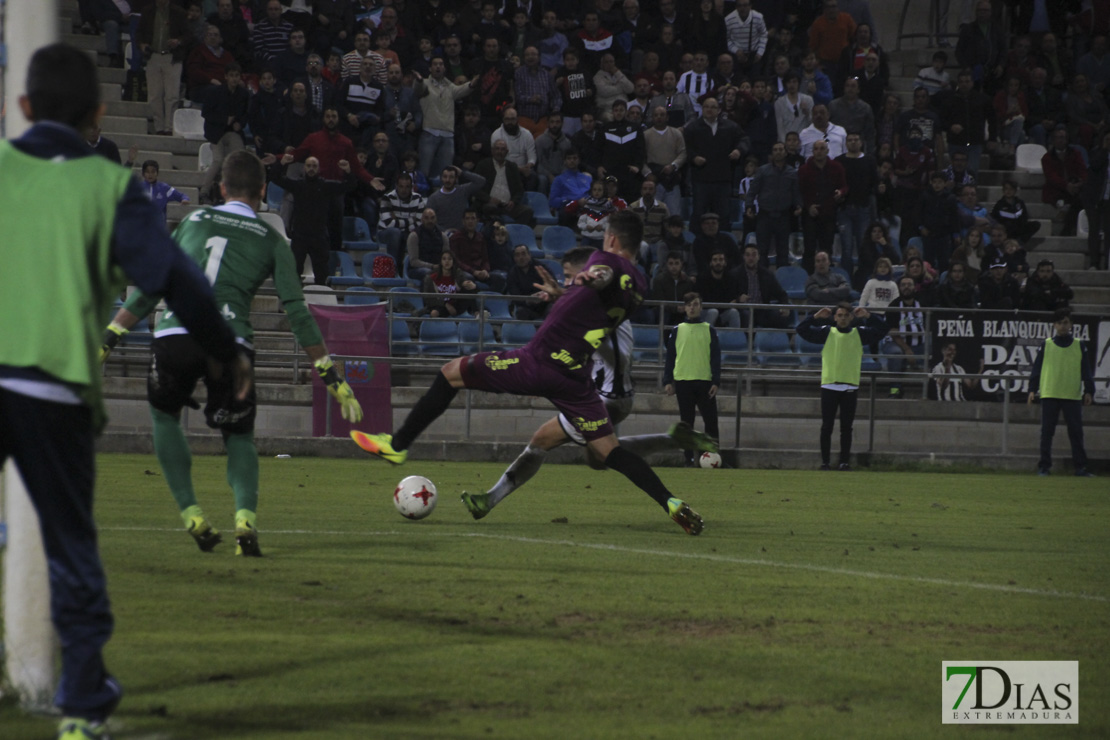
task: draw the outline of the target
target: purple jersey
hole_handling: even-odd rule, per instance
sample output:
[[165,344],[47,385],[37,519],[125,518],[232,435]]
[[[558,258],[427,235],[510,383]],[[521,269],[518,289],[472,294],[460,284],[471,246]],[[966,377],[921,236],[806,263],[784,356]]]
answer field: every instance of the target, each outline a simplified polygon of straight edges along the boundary
[[612,281],[600,291],[588,286],[573,286],[554,304],[534,337],[523,349],[544,364],[554,364],[565,372],[570,371],[589,376],[590,357],[604,339],[641,304],[647,288],[646,278],[634,265],[622,256],[599,251],[590,256],[583,271],[597,264],[608,265],[615,272]]

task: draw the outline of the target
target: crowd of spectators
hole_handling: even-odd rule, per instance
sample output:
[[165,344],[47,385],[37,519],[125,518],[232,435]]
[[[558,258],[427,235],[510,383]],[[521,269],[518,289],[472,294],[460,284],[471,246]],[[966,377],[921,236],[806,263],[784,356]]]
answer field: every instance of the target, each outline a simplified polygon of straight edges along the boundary
[[[1104,267],[1110,212],[1107,25],[1094,16],[1014,15],[1008,35],[997,10],[983,0],[960,30],[954,50],[940,50],[916,78],[912,106],[905,111],[889,89],[890,66],[867,0],[650,2],[602,0],[582,4],[515,0],[330,0],[288,5],[279,0],[154,0],[137,14],[137,46],[146,68],[154,133],[168,133],[180,94],[201,111],[217,163],[206,174],[200,201],[215,202],[221,155],[248,145],[273,164],[270,175],[291,194],[290,232],[300,259],[311,257],[320,283],[320,245],[339,248],[344,214],[364,217],[374,237],[419,280],[431,275],[440,293],[450,285],[531,292],[535,258],[503,236],[503,225],[553,215],[587,243],[597,243],[609,212],[630,207],[646,222],[640,265],[652,278],[652,297],[674,301],[696,289],[706,303],[789,303],[774,272],[795,260],[792,242],[800,231],[808,303],[830,306],[862,292],[887,306],[906,299],[905,290],[881,287],[898,274],[913,281],[913,300],[922,306],[1057,309],[1072,296],[1046,259],[1030,272],[1024,249],[1038,229],[1012,180],[996,204],[980,203],[977,179],[983,153],[1011,167],[1016,146],[1027,141],[1045,144],[1043,201],[1057,209],[1063,233],[1075,233],[1079,210],[1089,213],[1091,265]],[[114,40],[104,0],[80,0],[85,30],[105,29],[109,52]],[[707,319],[722,326],[741,326],[747,311],[706,309]],[[787,312],[755,311],[756,324],[783,327]],[[289,164],[303,163],[305,185],[292,185]],[[543,193],[550,213],[537,213],[528,191]],[[521,313],[535,314],[543,308],[520,303]]]

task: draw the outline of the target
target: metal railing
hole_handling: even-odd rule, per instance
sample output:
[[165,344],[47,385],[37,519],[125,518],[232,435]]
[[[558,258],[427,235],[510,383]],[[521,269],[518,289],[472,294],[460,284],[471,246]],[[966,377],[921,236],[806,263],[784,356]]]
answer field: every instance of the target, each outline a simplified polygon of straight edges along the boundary
[[[442,294],[385,291],[379,294],[388,316],[387,329],[391,354],[387,356],[360,356],[332,355],[335,360],[386,363],[392,368],[423,370],[438,367],[450,358],[471,349],[480,352],[495,348],[513,348],[521,343],[505,344],[501,339],[506,325],[537,325],[543,322],[493,316],[486,308],[487,301],[540,302],[537,298],[526,296],[508,296],[483,293],[458,296],[477,305],[475,311],[451,318],[414,316],[409,312],[396,311],[397,305],[414,297],[442,299]],[[796,334],[796,321],[788,328],[753,327],[756,311],[789,309],[799,315],[821,307],[780,304],[705,304],[705,308],[736,309],[740,311],[744,328],[718,328],[718,333],[742,333],[747,337],[743,352],[728,352],[722,362],[722,380],[736,378],[735,446],[739,446],[742,416],[741,397],[752,394],[752,382],[760,378],[766,381],[812,382],[820,377],[820,352],[800,352],[793,348],[783,352],[764,352],[756,347],[758,335],[780,331],[792,339]],[[877,383],[888,381],[904,381],[919,384],[924,398],[931,378],[927,365],[932,356],[933,336],[928,330],[933,314],[975,314],[977,310],[924,307],[911,309],[885,308],[884,312],[922,312],[925,331],[904,335],[921,339],[923,354],[905,357],[905,361],[923,363],[922,371],[895,373],[879,370],[863,371],[862,376],[869,388],[869,452],[873,450]],[[435,355],[420,355],[420,347],[434,342],[420,340],[419,333],[400,339],[392,335],[398,321],[408,322],[475,322],[477,330],[474,342],[457,339],[446,343],[453,351]],[[664,321],[666,309],[681,309],[681,302],[645,301],[645,307],[656,311],[653,322],[634,324],[639,328],[655,328],[656,334],[653,345],[634,345],[634,352],[644,352],[634,363],[641,377],[651,375],[661,386],[665,367],[667,332],[672,326]],[[288,367],[291,371],[290,381],[296,384],[303,382],[302,371],[306,359],[295,337],[290,336],[290,351],[256,350],[256,368]],[[1027,380],[1029,375],[1008,375],[1010,382],[1000,384],[1004,399],[1002,415],[1003,434],[1001,454],[1009,454],[1009,406],[1012,382]],[[122,343],[108,362],[113,365],[148,359],[149,345],[148,341],[134,348]],[[473,406],[472,393],[466,392],[462,437],[470,437]],[[966,373],[963,378],[985,379],[999,377],[997,373]],[[494,325],[494,344],[487,343],[486,323]],[[882,361],[883,353],[864,353],[864,359]],[[1020,313],[1025,317],[1042,315],[1050,322],[1049,314]],[[265,338],[274,332],[259,331],[255,335]],[[330,405],[326,434],[331,434]],[[260,291],[259,295],[276,294],[271,291]],[[411,348],[417,348],[417,354],[408,353]]]

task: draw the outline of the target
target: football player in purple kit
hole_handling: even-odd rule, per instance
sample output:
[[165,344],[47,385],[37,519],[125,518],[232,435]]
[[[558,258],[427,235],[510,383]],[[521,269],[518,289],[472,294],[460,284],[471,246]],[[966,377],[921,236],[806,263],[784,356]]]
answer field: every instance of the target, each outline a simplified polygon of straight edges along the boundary
[[[606,464],[594,457],[583,436],[564,415],[558,414],[539,427],[524,450],[512,463],[488,492],[477,494],[462,492],[461,500],[475,520],[483,518],[511,493],[524,485],[539,472],[547,452],[566,443],[574,443],[585,448],[587,461],[591,468],[604,471]],[[616,426],[631,414],[634,397],[634,385],[631,371],[634,341],[631,323],[623,322],[593,352],[591,373],[596,391],[605,406],[611,422]],[[718,445],[710,436],[694,430],[684,422],[678,422],[665,433],[619,437],[618,441],[623,448],[641,457],[669,449],[695,449],[702,451],[718,452]],[[578,246],[563,255],[564,283],[560,285],[546,272],[542,291],[553,301],[561,298],[596,250],[592,247]]]
[[461,388],[548,398],[584,438],[592,457],[622,474],[651,496],[688,534],[697,535],[703,530],[703,520],[682,500],[672,495],[644,459],[620,446],[605,406],[597,393],[591,377],[591,354],[641,303],[648,287],[645,278],[634,265],[643,233],[642,221],[632,211],[618,211],[612,215],[600,251],[592,255],[570,289],[554,304],[533,339],[522,348],[503,352],[484,352],[452,360],[442,367],[430,389],[415,405],[396,434],[367,434],[354,430],[350,435],[363,450],[397,465],[405,462],[409,445],[446,410]]

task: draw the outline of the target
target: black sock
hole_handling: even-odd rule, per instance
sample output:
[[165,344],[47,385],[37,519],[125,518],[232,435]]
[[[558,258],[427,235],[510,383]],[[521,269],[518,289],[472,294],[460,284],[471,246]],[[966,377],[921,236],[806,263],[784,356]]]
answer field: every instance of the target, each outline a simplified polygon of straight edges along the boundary
[[611,451],[605,461],[605,465],[621,473],[637,486],[643,490],[666,510],[668,500],[672,495],[649,465],[641,457],[619,446]]
[[393,436],[391,446],[397,451],[406,450],[419,435],[448,408],[458,392],[440,371],[429,389],[414,406],[401,427]]

